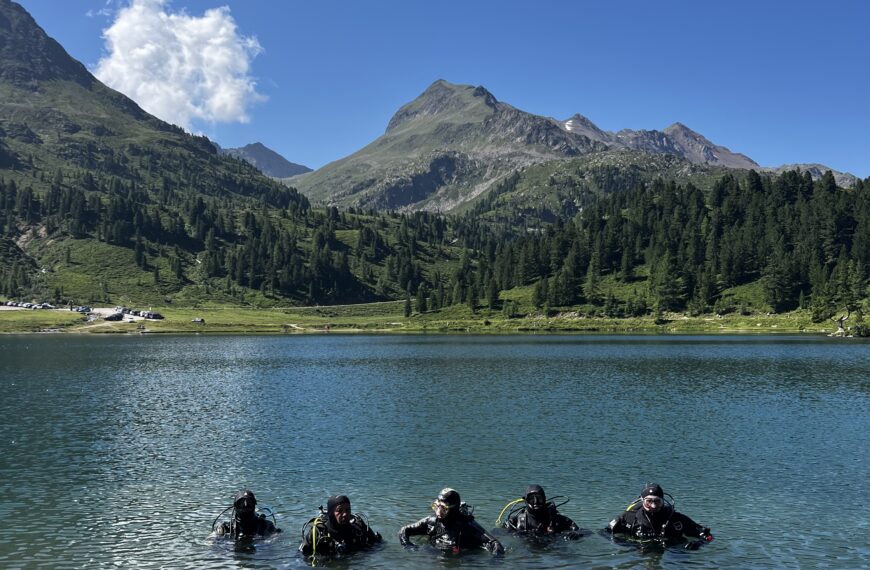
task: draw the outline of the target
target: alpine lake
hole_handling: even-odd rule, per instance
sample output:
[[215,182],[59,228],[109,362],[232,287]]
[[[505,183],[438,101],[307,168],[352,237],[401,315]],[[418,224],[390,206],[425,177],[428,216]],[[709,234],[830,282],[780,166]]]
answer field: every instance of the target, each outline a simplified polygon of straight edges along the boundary
[[[809,336],[376,336],[0,335],[0,568],[304,568],[311,564],[296,553],[302,527],[331,494],[346,494],[385,541],[371,551],[317,563],[328,568],[857,568],[870,566],[869,520],[866,503],[870,490],[870,345],[867,341]],[[447,557],[427,547],[408,552],[397,543],[398,528],[430,514],[430,504],[442,487],[455,487],[483,526],[492,530],[503,505],[521,496],[528,484],[539,483],[581,527],[595,532],[578,540],[533,543],[497,532],[507,550],[502,558],[482,551]],[[647,481],[659,482],[675,499],[676,509],[711,529],[716,540],[694,551],[679,547],[649,550],[615,542],[598,531],[627,507]],[[242,487],[254,490],[261,506],[270,506],[282,531],[276,538],[242,547],[210,537],[212,523]]]

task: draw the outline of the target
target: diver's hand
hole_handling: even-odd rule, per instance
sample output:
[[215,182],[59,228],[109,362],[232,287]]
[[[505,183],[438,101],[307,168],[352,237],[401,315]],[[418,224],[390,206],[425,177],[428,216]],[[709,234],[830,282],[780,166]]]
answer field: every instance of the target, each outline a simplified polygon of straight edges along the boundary
[[704,528],[700,533],[700,537],[707,542],[710,542],[714,540],[714,538],[710,531],[712,529],[708,528]]
[[495,555],[499,555],[504,553],[504,548],[498,540],[493,540],[485,545],[486,550],[491,554]]
[[566,533],[565,534],[565,538],[568,540],[576,540],[580,539],[582,536],[581,532],[575,531],[570,531]]

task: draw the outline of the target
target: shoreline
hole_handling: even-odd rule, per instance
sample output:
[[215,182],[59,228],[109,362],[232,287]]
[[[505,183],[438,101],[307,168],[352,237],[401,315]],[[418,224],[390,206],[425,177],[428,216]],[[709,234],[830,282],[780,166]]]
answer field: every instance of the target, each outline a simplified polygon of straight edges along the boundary
[[0,334],[191,334],[314,335],[318,334],[371,335],[421,334],[438,335],[467,334],[480,335],[531,335],[535,334],[590,335],[756,335],[763,334],[830,335],[837,329],[831,322],[812,323],[808,312],[800,311],[785,314],[729,315],[702,315],[694,317],[680,314],[669,314],[664,317],[614,318],[580,316],[568,313],[547,317],[537,315],[509,318],[496,311],[443,311],[405,316],[361,306],[294,307],[275,309],[257,309],[246,307],[201,307],[197,308],[163,307],[156,308],[166,318],[159,320],[126,317],[121,321],[105,321],[102,317],[112,309],[96,308],[89,317],[63,309],[0,311]]

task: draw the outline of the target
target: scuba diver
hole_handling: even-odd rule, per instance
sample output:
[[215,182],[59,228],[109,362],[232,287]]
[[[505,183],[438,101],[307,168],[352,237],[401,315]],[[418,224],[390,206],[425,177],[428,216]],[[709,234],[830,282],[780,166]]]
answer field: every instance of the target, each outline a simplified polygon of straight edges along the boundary
[[364,516],[358,513],[352,515],[350,499],[343,495],[329,496],[326,512],[321,508],[320,514],[309,521],[302,528],[303,541],[298,550],[307,557],[313,557],[319,554],[333,555],[351,553],[381,542],[382,536],[370,528]]
[[[273,520],[268,520],[265,513],[257,513],[256,507],[257,501],[252,491],[245,489],[237,492],[232,506],[224,510],[213,523],[213,531],[218,536],[225,536],[235,539],[244,538],[264,538],[282,531],[275,525],[274,515],[268,511]],[[234,516],[230,522],[222,522],[219,526],[216,521],[232,507]]]
[[[603,531],[614,535],[621,534],[643,542],[659,542],[666,546],[682,543],[688,538],[699,538],[705,542],[713,541],[713,536],[709,529],[698,524],[687,516],[675,511],[673,497],[667,494],[670,500],[665,502],[666,494],[658,484],[648,483],[635,501],[631,503],[625,511],[611,521]],[[694,540],[685,546],[691,549],[697,549],[703,542]]]
[[[510,503],[502,510],[502,514],[510,507],[524,501],[524,506],[518,507],[511,511],[502,526],[509,531],[535,536],[543,536],[564,533],[565,538],[572,540],[579,539],[583,534],[574,521],[558,512],[556,503],[547,500],[543,488],[538,485],[530,485],[522,499],[518,499]],[[501,514],[495,523],[498,524],[501,519]]]
[[466,549],[483,548],[492,554],[501,554],[505,551],[501,543],[477,523],[466,505],[460,501],[460,493],[450,488],[444,488],[431,506],[434,514],[401,528],[399,535],[400,544],[408,548],[416,548],[408,537],[415,535],[427,535],[429,544],[443,551],[457,554]]

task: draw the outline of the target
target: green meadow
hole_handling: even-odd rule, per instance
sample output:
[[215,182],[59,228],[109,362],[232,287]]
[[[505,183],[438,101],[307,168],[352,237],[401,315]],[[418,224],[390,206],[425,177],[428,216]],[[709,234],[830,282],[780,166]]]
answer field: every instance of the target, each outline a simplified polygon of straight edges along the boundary
[[198,333],[266,334],[357,333],[473,333],[477,334],[580,333],[796,333],[830,334],[836,329],[834,322],[813,323],[809,311],[800,310],[784,314],[740,314],[691,316],[684,314],[665,314],[658,317],[614,318],[585,316],[576,310],[552,311],[547,315],[540,311],[506,316],[502,310],[479,309],[473,312],[466,306],[453,306],[421,314],[414,311],[406,318],[404,301],[365,304],[315,307],[261,308],[228,306],[187,307],[171,306],[149,307],[165,317],[161,320],[143,320],[111,322],[98,318],[88,322],[85,316],[65,309],[47,310],[0,310],[0,333],[59,332],[105,334]]

